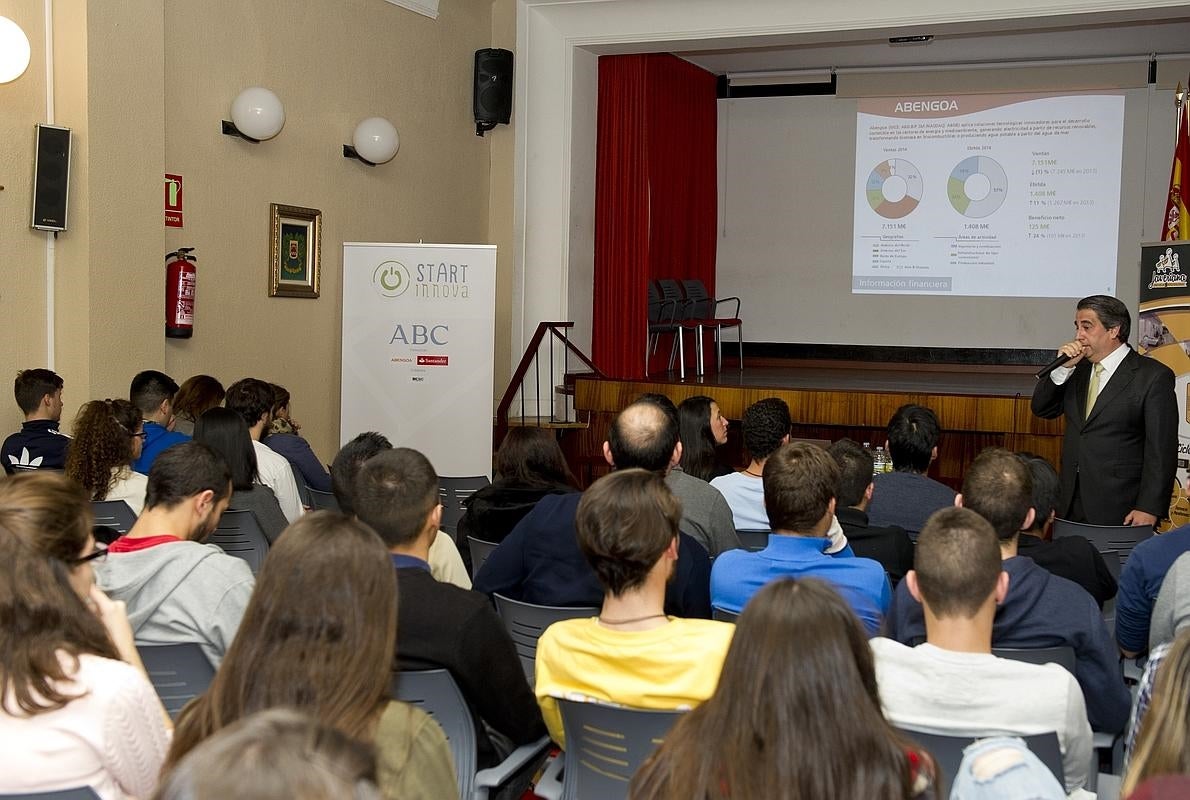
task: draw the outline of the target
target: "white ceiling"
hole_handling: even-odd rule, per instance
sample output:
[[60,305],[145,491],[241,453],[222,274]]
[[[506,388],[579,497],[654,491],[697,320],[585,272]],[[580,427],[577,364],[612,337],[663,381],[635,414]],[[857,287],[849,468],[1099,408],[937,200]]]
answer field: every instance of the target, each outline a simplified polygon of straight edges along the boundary
[[[858,67],[872,67],[1132,56],[1190,53],[1190,17],[1156,21],[1106,23],[1088,26],[1017,30],[960,30],[956,28],[906,29],[836,33],[792,44],[715,50],[688,49],[675,54],[716,74]],[[934,33],[935,39],[927,44],[889,45],[888,37]]]

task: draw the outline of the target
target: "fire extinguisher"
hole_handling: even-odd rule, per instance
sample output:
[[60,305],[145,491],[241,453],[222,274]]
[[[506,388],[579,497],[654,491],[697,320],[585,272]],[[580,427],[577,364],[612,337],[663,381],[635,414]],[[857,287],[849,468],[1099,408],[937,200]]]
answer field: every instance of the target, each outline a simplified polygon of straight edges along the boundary
[[166,275],[165,334],[167,338],[191,338],[193,331],[196,296],[196,258],[191,254],[193,247],[183,247],[166,255]]

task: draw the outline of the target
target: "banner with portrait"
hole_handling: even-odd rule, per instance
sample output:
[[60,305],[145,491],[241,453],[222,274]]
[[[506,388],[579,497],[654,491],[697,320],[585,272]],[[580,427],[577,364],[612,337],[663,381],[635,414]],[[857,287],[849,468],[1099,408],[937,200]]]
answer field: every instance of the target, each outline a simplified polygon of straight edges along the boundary
[[1158,360],[1174,371],[1179,415],[1178,462],[1169,515],[1174,528],[1190,522],[1190,408],[1190,289],[1187,284],[1190,273],[1190,241],[1166,241],[1142,245],[1136,339],[1138,353]]

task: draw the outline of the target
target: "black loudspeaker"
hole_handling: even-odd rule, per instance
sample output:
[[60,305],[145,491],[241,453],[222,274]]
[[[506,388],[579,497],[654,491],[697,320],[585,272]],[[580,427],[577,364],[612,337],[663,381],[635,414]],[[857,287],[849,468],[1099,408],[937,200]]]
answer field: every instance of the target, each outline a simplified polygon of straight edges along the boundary
[[65,231],[67,225],[71,129],[39,124],[36,127],[36,149],[34,175],[33,204],[31,226],[36,229],[51,231]]
[[489,48],[475,51],[473,102],[473,112],[478,135],[482,136],[484,131],[493,129],[496,124],[509,124],[511,117],[513,89],[513,52],[503,49]]

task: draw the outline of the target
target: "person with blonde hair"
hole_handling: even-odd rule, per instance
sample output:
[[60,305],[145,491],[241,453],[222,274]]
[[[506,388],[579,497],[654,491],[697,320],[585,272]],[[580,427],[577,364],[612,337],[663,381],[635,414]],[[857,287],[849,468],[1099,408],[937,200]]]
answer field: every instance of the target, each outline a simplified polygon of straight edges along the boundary
[[91,564],[105,555],[91,536],[92,517],[87,497],[77,486],[58,474],[26,473],[0,483],[0,742],[0,794],[26,794],[88,786],[104,799],[151,795],[168,745],[168,719],[143,669],[122,602],[112,602],[95,585]]
[[801,800],[805,798],[863,798],[867,800],[905,800],[929,795],[932,769],[928,758],[897,733],[883,717],[873,661],[864,630],[849,606],[827,582],[812,578],[781,578],[766,585],[751,599],[740,617],[713,695],[678,721],[656,753],[639,769],[630,786],[630,800],[727,800],[731,798],[765,798],[769,800]]
[[175,416],[173,430],[191,436],[198,419],[205,411],[218,406],[223,402],[225,395],[224,387],[217,379],[209,375],[199,374],[186,379],[178,389],[173,399],[173,411]]
[[371,527],[336,512],[320,511],[309,514],[290,526],[271,548],[260,571],[257,585],[235,638],[207,692],[187,705],[179,716],[166,767],[176,765],[203,741],[253,712],[282,707],[297,709],[353,738],[374,744],[378,750],[380,786],[386,798],[438,800],[457,797],[456,779],[445,734],[427,714],[411,706],[390,700],[390,683],[397,622],[397,595],[388,551]]
[[1182,631],[1159,662],[1151,701],[1146,712],[1137,722],[1139,730],[1131,757],[1121,787],[1121,796],[1126,797],[1140,784],[1150,778],[1162,775],[1190,775],[1190,631]]
[[66,457],[65,475],[82,487],[93,501],[122,500],[138,515],[143,511],[148,476],[134,471],[131,466],[140,456],[145,435],[140,411],[130,401],[119,399],[91,400],[80,409],[73,426],[74,439]]

